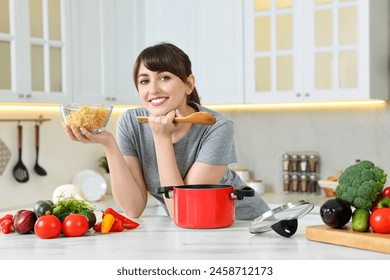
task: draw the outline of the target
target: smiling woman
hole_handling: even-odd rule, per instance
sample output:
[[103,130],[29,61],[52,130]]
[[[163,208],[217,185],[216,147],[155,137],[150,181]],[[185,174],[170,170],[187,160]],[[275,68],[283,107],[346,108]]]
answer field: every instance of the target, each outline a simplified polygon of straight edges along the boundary
[[[233,137],[233,123],[221,114],[201,106],[198,93],[195,86],[195,77],[192,72],[190,59],[181,49],[169,43],[161,43],[142,50],[135,63],[133,77],[143,108],[135,108],[124,111],[119,118],[117,125],[116,138],[107,131],[95,136],[83,128],[64,126],[64,130],[71,140],[87,143],[101,143],[104,147],[110,170],[112,192],[116,202],[129,217],[138,217],[144,211],[149,193],[161,202],[167,213],[173,218],[180,213],[174,213],[174,202],[172,198],[165,196],[159,191],[160,187],[204,184],[227,185],[235,189],[248,186],[228,165],[236,162],[236,155]],[[269,209],[268,205],[257,195],[236,202],[232,212],[236,219],[253,219]],[[211,115],[213,119],[211,125],[174,121],[179,119],[186,120],[195,113]],[[147,124],[139,123],[139,116],[147,118]]]

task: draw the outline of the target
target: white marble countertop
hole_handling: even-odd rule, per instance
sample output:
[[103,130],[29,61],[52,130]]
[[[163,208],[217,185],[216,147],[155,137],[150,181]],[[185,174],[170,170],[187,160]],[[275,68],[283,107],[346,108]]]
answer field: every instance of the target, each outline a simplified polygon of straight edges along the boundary
[[[186,229],[176,226],[169,217],[152,213],[158,210],[158,205],[151,203],[150,208],[138,219],[133,219],[141,223],[139,228],[118,233],[111,233],[103,235],[89,231],[86,236],[71,238],[61,237],[47,240],[41,239],[33,234],[21,235],[16,233],[10,234],[0,234],[0,260],[44,260],[48,259],[59,260],[73,260],[77,259],[88,260],[132,260],[143,260],[176,259],[185,260],[192,259],[205,260],[209,259],[218,260],[252,260],[256,259],[277,260],[337,260],[372,259],[390,259],[390,255],[306,240],[305,226],[322,224],[319,214],[314,210],[300,220],[297,232],[290,238],[283,237],[272,231],[255,235],[249,232],[250,221],[236,221],[232,227],[217,229]],[[105,207],[106,203],[110,203],[109,199],[98,203],[98,207]],[[291,202],[296,199],[286,199]],[[273,205],[270,198],[269,203]],[[0,215],[7,213],[3,211]]]

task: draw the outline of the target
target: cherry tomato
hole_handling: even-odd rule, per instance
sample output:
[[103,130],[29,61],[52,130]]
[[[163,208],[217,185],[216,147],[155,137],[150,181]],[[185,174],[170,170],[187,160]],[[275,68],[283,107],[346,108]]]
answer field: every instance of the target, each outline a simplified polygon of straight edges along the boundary
[[63,221],[62,226],[62,230],[66,237],[76,237],[85,235],[89,228],[89,226],[88,221],[86,217],[80,214],[69,214]]
[[44,239],[48,239],[55,238],[59,236],[62,230],[62,225],[60,221],[56,216],[52,215],[45,215],[40,217],[39,217],[34,226],[34,231],[36,235],[40,238]]
[[390,197],[390,186],[388,187],[387,187],[381,192],[383,193],[381,193],[383,197]]
[[390,232],[390,208],[377,208],[377,209],[373,211],[370,217],[370,225],[374,232],[379,233],[385,233],[389,234]]

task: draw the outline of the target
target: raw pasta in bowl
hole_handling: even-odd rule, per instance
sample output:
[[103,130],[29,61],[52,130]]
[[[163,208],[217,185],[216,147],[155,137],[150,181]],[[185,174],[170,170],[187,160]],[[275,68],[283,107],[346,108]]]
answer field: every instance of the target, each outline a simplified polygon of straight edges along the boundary
[[79,128],[83,127],[92,133],[97,134],[102,132],[105,130],[111,115],[113,107],[112,105],[88,104],[82,104],[70,103],[72,104],[60,105],[63,121],[68,125]]

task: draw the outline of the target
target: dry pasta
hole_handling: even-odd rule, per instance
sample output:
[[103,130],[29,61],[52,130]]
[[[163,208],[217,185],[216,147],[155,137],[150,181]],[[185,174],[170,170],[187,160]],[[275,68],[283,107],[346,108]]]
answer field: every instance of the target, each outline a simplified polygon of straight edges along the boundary
[[81,106],[79,110],[70,114],[66,116],[66,122],[68,125],[81,128],[82,127],[86,128],[87,130],[98,129],[104,126],[108,116],[110,112],[108,108],[100,107],[94,108],[87,106]]

